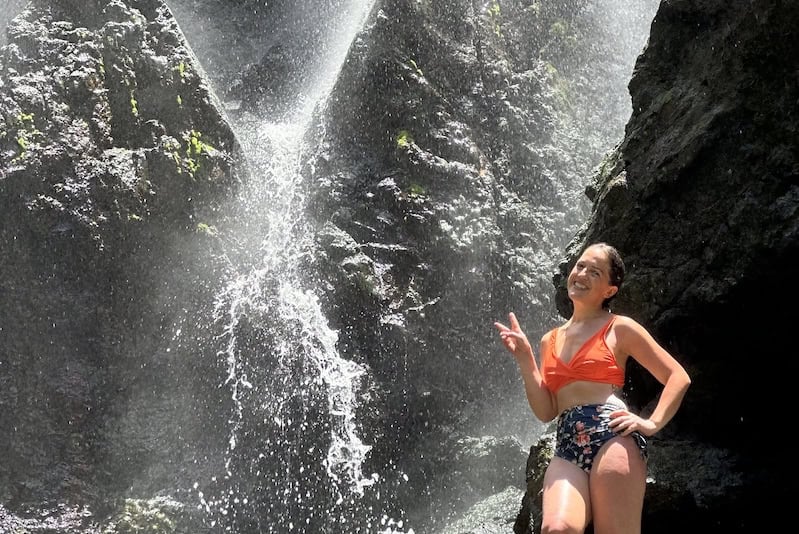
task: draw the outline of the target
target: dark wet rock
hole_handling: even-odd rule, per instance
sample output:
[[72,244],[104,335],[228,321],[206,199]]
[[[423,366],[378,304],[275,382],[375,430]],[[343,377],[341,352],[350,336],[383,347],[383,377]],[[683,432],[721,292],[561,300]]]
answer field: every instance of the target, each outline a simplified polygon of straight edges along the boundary
[[[397,461],[410,480],[398,488],[398,500],[409,503],[409,523],[441,527],[495,488],[476,489],[447,475],[460,469],[453,457],[458,439],[476,435],[515,435],[531,424],[513,360],[501,352],[492,324],[514,309],[529,327],[534,340],[555,317],[551,277],[557,257],[582,222],[588,204],[582,193],[585,178],[609,147],[607,131],[621,137],[624,115],[611,113],[601,120],[592,111],[616,80],[621,80],[614,45],[598,8],[515,1],[479,6],[472,2],[424,2],[393,0],[377,3],[365,31],[356,39],[319,122],[316,152],[309,164],[310,214],[318,229],[320,287],[333,325],[346,333],[338,345],[346,357],[367,363],[379,387],[374,391],[391,417],[373,451],[375,466]],[[604,139],[579,137],[588,122],[602,125]]]
[[515,487],[510,486],[501,492],[493,495],[471,507],[462,517],[452,524],[448,525],[438,532],[440,534],[503,534],[513,531],[513,518],[518,510],[522,495],[522,491]]
[[299,76],[293,71],[292,62],[300,55],[298,50],[288,50],[282,44],[276,44],[268,49],[258,62],[247,66],[239,79],[235,80],[227,92],[226,96],[240,102],[241,109],[245,111],[257,111],[267,114],[278,114],[287,110],[281,108],[281,104],[286,105],[290,100],[290,95],[299,89]]
[[[757,392],[790,391],[793,378],[773,367],[774,357],[793,344],[793,317],[775,310],[797,298],[796,285],[786,281],[786,268],[799,258],[799,168],[796,107],[799,92],[793,59],[799,50],[794,28],[799,18],[798,5],[782,2],[733,3],[705,0],[697,2],[663,1],[654,20],[647,49],[638,59],[630,86],[634,110],[622,142],[602,166],[587,191],[594,203],[591,215],[572,243],[555,280],[561,313],[569,313],[563,283],[569,259],[573,260],[584,243],[602,240],[615,244],[624,256],[630,273],[614,308],[638,318],[686,366],[694,381],[679,413],[655,447],[667,454],[653,458],[652,471],[657,473],[647,506],[646,533],[670,532],[683,527],[709,532],[748,532],[774,524],[768,510],[786,498],[778,484],[784,468],[779,455],[763,451],[763,429],[783,427],[783,414],[770,400],[756,401]],[[632,402],[646,410],[652,401],[656,385],[633,366],[627,392]],[[654,502],[664,485],[674,489],[665,504]]]
[[195,507],[163,497],[156,497],[149,499],[126,499],[118,512],[113,515],[103,526],[102,534],[136,534],[140,533],[155,534],[212,534],[213,529],[204,524]]
[[453,457],[455,468],[452,474],[454,489],[462,495],[489,495],[515,484],[516,489],[523,487],[522,481],[524,481],[522,465],[526,457],[526,452],[520,441],[511,437],[482,436],[461,438],[455,444]]
[[4,0],[3,8],[0,12],[0,46],[5,45],[7,41],[5,29],[9,21],[21,12],[28,0]]
[[[18,512],[37,502],[40,507],[95,505],[90,514],[112,509],[127,490],[134,495],[189,487],[194,473],[173,471],[168,465],[189,464],[203,453],[191,444],[201,432],[213,444],[215,432],[223,432],[225,401],[216,390],[217,360],[200,356],[218,351],[212,344],[202,345],[213,325],[195,323],[194,314],[208,316],[212,295],[226,266],[214,231],[221,204],[237,190],[243,169],[241,150],[200,68],[163,1],[111,2],[34,1],[8,26],[8,44],[0,50],[0,268],[0,443],[5,459],[0,470],[0,501]],[[207,379],[181,380],[186,367],[199,365],[207,370]],[[213,400],[222,412],[195,413],[198,397],[204,403]],[[161,331],[159,339],[142,333]]]

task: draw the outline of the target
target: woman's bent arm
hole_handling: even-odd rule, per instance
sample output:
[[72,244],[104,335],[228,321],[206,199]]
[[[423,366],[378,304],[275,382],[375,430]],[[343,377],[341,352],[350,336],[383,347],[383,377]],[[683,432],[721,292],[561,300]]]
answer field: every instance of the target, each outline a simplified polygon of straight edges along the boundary
[[[496,321],[495,326],[499,331],[501,339],[506,348],[512,353],[517,362],[524,383],[525,391],[530,407],[537,418],[544,422],[552,421],[558,413],[555,398],[543,382],[543,378],[536,362],[532,348],[526,336],[521,329],[514,313],[509,313],[510,328]],[[542,339],[540,350],[544,350],[544,339]]]
[[645,421],[649,424],[639,430],[646,435],[651,436],[663,428],[673,417],[679,408],[691,382],[690,377],[683,367],[671,354],[658,344],[645,328],[630,318],[624,317],[616,325],[620,350],[634,358],[664,386],[654,410]]

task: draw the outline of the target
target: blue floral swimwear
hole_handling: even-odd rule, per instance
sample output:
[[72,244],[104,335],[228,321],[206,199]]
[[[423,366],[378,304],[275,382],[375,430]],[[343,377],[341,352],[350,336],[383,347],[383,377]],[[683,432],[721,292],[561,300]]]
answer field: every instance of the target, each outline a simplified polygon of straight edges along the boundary
[[[554,455],[575,464],[589,474],[593,461],[603,444],[618,435],[609,426],[611,412],[624,408],[613,404],[591,404],[576,406],[566,410],[560,414],[557,423],[556,445]],[[646,461],[648,457],[646,440],[640,433],[634,432],[629,435],[635,440],[642,457]]]

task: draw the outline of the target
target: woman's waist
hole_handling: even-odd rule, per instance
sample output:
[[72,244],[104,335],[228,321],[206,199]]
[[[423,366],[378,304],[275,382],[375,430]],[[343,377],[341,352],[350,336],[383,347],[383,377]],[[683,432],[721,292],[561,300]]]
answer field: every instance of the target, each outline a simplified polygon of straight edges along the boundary
[[562,413],[577,406],[586,405],[610,405],[619,409],[627,409],[627,404],[617,395],[618,391],[616,387],[608,384],[580,381],[576,381],[563,387],[557,394],[557,402],[559,413]]

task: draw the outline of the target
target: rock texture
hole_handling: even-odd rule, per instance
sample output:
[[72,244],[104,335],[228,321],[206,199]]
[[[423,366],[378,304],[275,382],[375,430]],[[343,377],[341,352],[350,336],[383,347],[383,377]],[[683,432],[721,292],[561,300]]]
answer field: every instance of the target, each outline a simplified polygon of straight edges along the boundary
[[[508,483],[473,487],[459,477],[462,467],[451,452],[459,437],[512,434],[533,426],[514,363],[497,343],[493,320],[503,320],[512,309],[529,325],[532,339],[555,320],[551,275],[556,266],[553,262],[584,219],[582,188],[588,173],[610,146],[598,141],[627,117],[594,107],[618,78],[620,91],[626,81],[608,26],[611,15],[598,6],[515,1],[487,3],[390,0],[376,4],[370,26],[356,42],[323,114],[318,154],[309,167],[310,213],[318,226],[319,270],[331,321],[346,334],[339,343],[343,354],[372,368],[378,386],[374,394],[386,411],[387,423],[376,428],[372,460],[377,467],[394,461],[410,479],[396,490],[408,510],[409,524],[434,529],[491,492],[504,490]],[[597,140],[580,136],[584,130],[596,132]],[[522,482],[521,465],[514,482]]]
[[[778,301],[793,302],[796,292],[781,273],[797,259],[796,105],[795,36],[796,7],[784,2],[727,3],[662,1],[652,26],[647,48],[638,61],[629,87],[634,109],[621,143],[604,160],[586,191],[593,207],[571,244],[554,280],[560,314],[569,315],[562,282],[570,262],[587,242],[605,239],[619,247],[627,258],[629,276],[615,310],[638,317],[687,367],[695,380],[680,415],[654,440],[643,531],[653,533],[683,528],[711,532],[744,532],[769,522],[768,503],[786,501],[772,481],[779,477],[778,455],[762,453],[762,428],[780,428],[781,412],[754,400],[753,360],[761,355],[770,362],[788,346],[791,317],[776,311]],[[517,239],[541,244],[540,235],[524,235],[537,225],[523,215],[530,205],[510,199],[553,198],[521,195],[488,143],[481,142],[482,125],[504,115],[496,109],[474,109],[487,120],[478,126],[446,105],[444,87],[480,79],[484,104],[490,102],[492,76],[519,63],[485,60],[498,50],[492,47],[491,15],[470,19],[468,5],[422,6],[402,12],[449,14],[456,20],[474,20],[473,25],[419,25],[396,34],[417,37],[387,48],[375,61],[367,48],[353,52],[371,82],[369,94],[394,95],[380,84],[402,79],[408,86],[401,100],[377,100],[348,93],[341,105],[351,119],[334,134],[338,155],[361,148],[348,159],[364,161],[362,170],[341,172],[333,155],[323,157],[320,186],[335,202],[321,202],[319,213],[330,214],[320,235],[336,279],[334,301],[342,303],[342,325],[355,325],[352,352],[366,351],[374,368],[385,368],[373,359],[407,353],[408,368],[426,371],[409,382],[411,389],[429,383],[430,377],[449,376],[451,387],[430,393],[437,407],[456,397],[460,372],[479,374],[492,384],[493,371],[480,368],[477,348],[489,347],[478,323],[454,330],[463,317],[497,316],[501,308],[529,309],[515,300],[551,292],[528,281],[530,253]],[[450,81],[431,56],[424,60],[422,42],[454,43],[464,35],[479,35],[473,51],[496,69],[486,73],[465,60],[460,72],[475,74]],[[528,469],[528,489],[515,532],[535,531],[541,472],[550,451],[544,442],[534,446]],[[631,403],[644,411],[650,408],[658,385],[632,365],[626,391]],[[441,198],[463,190],[463,199],[490,198],[495,202],[479,202],[484,214],[458,216],[458,197]],[[778,393],[789,387],[788,376],[767,365],[760,383]],[[472,290],[468,311],[455,306],[449,288],[461,283]],[[386,4],[372,32],[402,21]],[[369,345],[368,340],[369,321],[383,323],[378,346]],[[460,131],[469,141],[474,159],[454,151]],[[541,176],[522,164],[518,175],[537,178],[523,184],[541,186]],[[431,409],[419,394],[411,396],[416,413],[428,414]],[[406,312],[395,322],[391,310],[420,310],[418,318]],[[383,117],[362,130],[356,126],[365,117],[380,117]],[[459,332],[441,344],[434,332]],[[427,355],[454,355],[441,366]],[[474,258],[487,248],[490,260],[483,264]],[[437,174],[460,161],[462,171]],[[426,299],[431,287],[439,288],[440,299]],[[435,113],[420,113],[420,103],[430,103]],[[492,196],[479,196],[480,184],[487,184]],[[535,114],[534,101],[519,106]],[[461,128],[451,128],[455,117],[463,117]],[[469,55],[455,46],[454,59]],[[439,278],[442,272],[453,273],[449,283]],[[391,234],[393,246],[378,246]],[[509,274],[517,286],[502,283]],[[501,138],[502,126],[490,133]],[[407,372],[389,376],[408,379]],[[383,283],[388,272],[393,284]]]
[[[793,379],[774,365],[792,344],[792,316],[777,311],[783,303],[794,302],[798,293],[786,273],[799,257],[799,192],[796,121],[798,92],[795,61],[799,43],[795,29],[799,14],[796,4],[776,1],[737,3],[709,0],[662,2],[653,23],[648,48],[638,59],[630,87],[634,110],[623,140],[598,172],[588,192],[594,203],[590,218],[572,242],[556,279],[561,312],[569,313],[563,285],[568,265],[586,243],[602,240],[615,244],[626,257],[629,273],[615,310],[633,315],[652,328],[653,334],[689,369],[694,381],[678,416],[654,443],[644,533],[672,532],[682,528],[705,532],[744,532],[783,528],[769,510],[785,501],[784,489],[777,483],[785,469],[781,455],[765,451],[764,430],[784,427],[784,413],[774,405],[775,396],[791,389]],[[635,368],[626,387],[631,399],[646,411],[657,389]]]
[[27,0],[4,0],[3,8],[0,12],[0,46],[5,45],[7,41],[5,29],[10,20],[22,11],[23,7],[27,4]]
[[[55,517],[74,506],[73,520],[87,519],[80,511],[88,502],[96,505],[95,511],[113,510],[128,490],[148,494],[164,488],[191,487],[190,469],[174,470],[168,465],[190,466],[203,451],[193,444],[225,439],[226,401],[217,390],[217,346],[201,344],[213,326],[193,318],[208,315],[220,274],[226,268],[214,232],[219,207],[238,189],[243,160],[240,148],[167,6],[161,1],[31,2],[8,28],[8,43],[0,53],[0,334],[0,447],[5,453],[0,475],[0,502],[13,507],[37,504]],[[208,381],[183,379],[188,368],[206,368]],[[195,410],[205,403],[214,404],[216,412]]]

